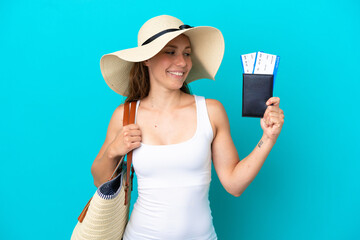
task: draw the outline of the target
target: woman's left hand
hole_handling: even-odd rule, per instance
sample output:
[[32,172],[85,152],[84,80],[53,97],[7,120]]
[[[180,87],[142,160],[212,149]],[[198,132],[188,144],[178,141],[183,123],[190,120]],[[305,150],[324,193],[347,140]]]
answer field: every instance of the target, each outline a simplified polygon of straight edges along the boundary
[[263,130],[265,136],[271,140],[275,142],[281,131],[284,121],[284,112],[279,107],[280,102],[280,98],[278,97],[271,97],[266,103],[267,107],[268,106],[264,114],[263,118],[261,118],[260,123]]

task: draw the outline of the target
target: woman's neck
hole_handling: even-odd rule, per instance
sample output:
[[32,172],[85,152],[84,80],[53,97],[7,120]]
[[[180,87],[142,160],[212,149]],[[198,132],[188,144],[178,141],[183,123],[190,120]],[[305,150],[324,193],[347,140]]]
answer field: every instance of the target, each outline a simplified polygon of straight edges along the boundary
[[159,91],[155,93],[150,91],[149,95],[144,99],[142,100],[143,104],[145,102],[148,107],[158,111],[166,111],[174,109],[180,106],[181,104],[181,100],[183,95],[182,91],[178,90],[179,91],[173,91],[159,92]]

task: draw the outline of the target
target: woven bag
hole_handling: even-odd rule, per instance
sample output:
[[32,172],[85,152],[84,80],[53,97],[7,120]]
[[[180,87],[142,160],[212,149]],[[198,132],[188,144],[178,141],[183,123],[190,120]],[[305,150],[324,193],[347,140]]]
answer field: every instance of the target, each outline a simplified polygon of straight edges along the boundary
[[[132,158],[132,150],[127,155],[127,162],[124,162],[124,155],[118,163],[110,179],[99,187],[78,218],[78,222],[73,231],[71,238],[71,240],[120,240],[122,239],[129,216],[130,194],[132,189],[133,169],[131,166]],[[134,123],[135,115],[136,102],[131,103],[130,117],[129,114],[129,104],[127,101],[124,105],[124,109],[123,126]],[[131,178],[130,175],[130,171],[132,171]]]

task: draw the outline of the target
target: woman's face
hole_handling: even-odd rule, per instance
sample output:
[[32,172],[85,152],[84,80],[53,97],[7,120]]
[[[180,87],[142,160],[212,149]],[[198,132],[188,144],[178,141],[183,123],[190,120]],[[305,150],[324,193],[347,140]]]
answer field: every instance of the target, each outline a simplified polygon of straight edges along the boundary
[[180,35],[174,39],[167,44],[159,53],[149,60],[145,61],[145,65],[148,67],[149,71],[150,82],[151,86],[157,85],[173,90],[180,89],[182,86],[192,67],[191,54],[191,49],[190,42],[187,36],[183,35]]

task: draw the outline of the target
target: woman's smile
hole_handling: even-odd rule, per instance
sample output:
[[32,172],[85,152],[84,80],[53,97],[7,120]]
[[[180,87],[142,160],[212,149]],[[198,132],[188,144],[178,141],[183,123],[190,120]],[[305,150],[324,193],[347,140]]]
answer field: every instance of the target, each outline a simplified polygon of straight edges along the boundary
[[168,72],[170,76],[176,79],[182,79],[184,74],[184,72],[180,71],[167,71],[167,74]]

